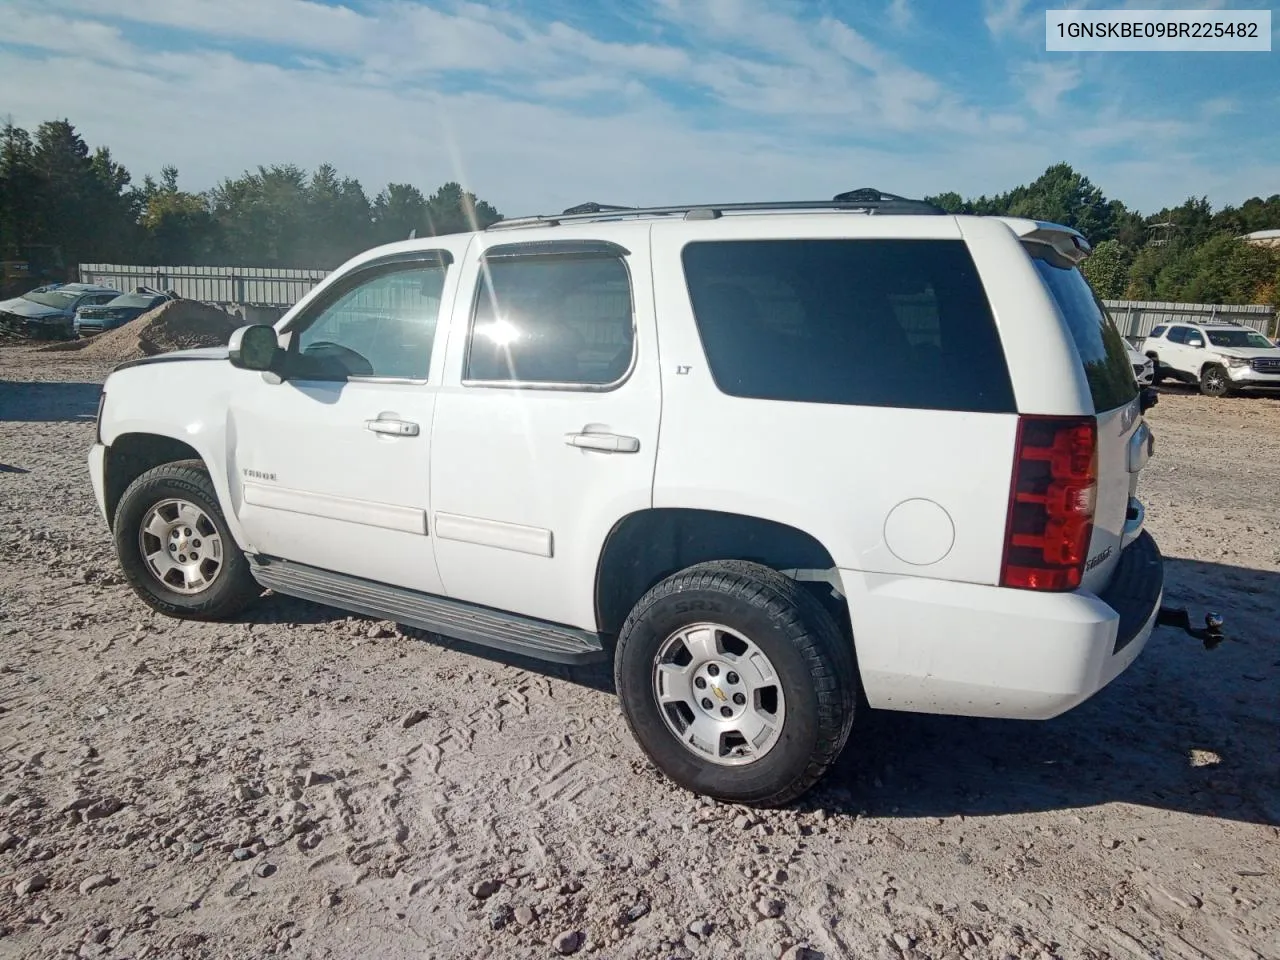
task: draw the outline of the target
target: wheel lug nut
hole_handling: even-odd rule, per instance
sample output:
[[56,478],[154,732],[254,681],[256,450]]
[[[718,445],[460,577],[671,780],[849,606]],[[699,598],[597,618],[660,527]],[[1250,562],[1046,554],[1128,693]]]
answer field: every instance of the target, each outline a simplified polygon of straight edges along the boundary
[[[198,548],[201,544],[199,539],[196,539],[192,542],[194,547]],[[730,681],[733,682],[735,681]]]
[[706,685],[705,679],[701,677],[696,677],[694,681],[694,685],[699,689],[705,689]]
[[728,705],[720,708],[721,715],[727,718],[731,717],[733,713],[732,709]]
[[708,665],[707,672],[710,676],[714,677],[719,674],[719,668],[715,663]]
[[[734,672],[730,671],[726,676],[726,682],[731,685],[736,685],[739,681],[739,676]],[[196,545],[198,546],[198,540]]]
[[735,693],[733,696],[734,703],[740,706],[745,704],[746,700],[745,696],[741,693]]
[[708,698],[703,698],[701,702],[704,709],[710,710],[713,706],[711,700]]

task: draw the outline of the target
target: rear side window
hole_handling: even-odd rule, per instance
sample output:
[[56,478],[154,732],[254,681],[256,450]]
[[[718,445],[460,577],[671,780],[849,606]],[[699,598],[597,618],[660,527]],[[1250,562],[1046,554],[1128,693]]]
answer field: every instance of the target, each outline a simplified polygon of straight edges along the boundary
[[1150,337],[1155,338],[1163,337],[1166,327],[1162,325],[1154,327],[1150,334]]
[[684,247],[683,262],[690,298],[711,373],[719,390],[733,396],[783,401],[983,412],[1015,412],[1015,402],[1003,351],[976,267],[962,241],[808,239],[695,242]]
[[1172,327],[1169,332],[1167,339],[1172,342],[1177,343],[1185,343],[1188,335],[1190,332],[1189,328],[1183,327]]
[[1079,270],[1073,266],[1058,266],[1044,258],[1033,254],[1033,263],[1065,319],[1083,364],[1096,412],[1106,412],[1126,404],[1137,396],[1137,388],[1125,343],[1115,325]]
[[464,379],[472,382],[557,384],[602,387],[621,381],[630,367],[634,350],[633,312],[629,275],[624,262],[617,256],[533,256],[487,261],[477,297]]

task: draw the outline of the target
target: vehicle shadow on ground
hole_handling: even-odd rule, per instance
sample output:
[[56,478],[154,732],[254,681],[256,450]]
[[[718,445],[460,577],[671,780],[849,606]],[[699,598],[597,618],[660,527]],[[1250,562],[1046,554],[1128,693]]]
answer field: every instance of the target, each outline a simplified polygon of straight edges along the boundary
[[73,382],[22,382],[0,381],[0,422],[65,422],[88,421],[95,419],[98,401],[102,388],[101,383]]
[[[531,672],[608,693],[614,693],[611,662],[612,648],[603,663],[580,666],[567,666],[497,650],[400,624],[399,631],[410,642],[451,649],[517,669]],[[309,601],[272,593],[255,604],[233,621],[239,623],[308,625],[322,623],[336,623],[350,618],[362,626],[355,632],[360,633],[379,622],[375,619]]]
[[982,720],[872,711],[857,727],[848,748],[822,788],[804,804],[883,816],[980,816],[1079,808],[1121,802],[1247,822],[1280,824],[1280,631],[1275,612],[1280,593],[1280,573],[1186,560],[1166,559],[1166,605],[1187,606],[1197,623],[1206,609],[1224,614],[1229,641],[1211,652],[1183,632],[1161,626],[1130,669],[1094,698],[1059,718],[1042,722]]
[[[1167,558],[1165,604],[1187,606],[1196,620],[1209,608],[1225,615],[1229,641],[1213,651],[1173,628],[1157,628],[1146,650],[1130,669],[1090,701],[1059,718],[1042,722],[974,719],[869,711],[860,716],[847,749],[825,782],[798,803],[802,807],[888,817],[984,816],[1075,809],[1120,802],[1248,822],[1280,824],[1280,632],[1274,612],[1280,593],[1280,573]],[[498,663],[610,693],[614,691],[610,662],[577,669],[512,655],[402,627],[414,641],[442,645]],[[344,618],[346,614],[297,600],[273,598],[254,609],[280,621],[309,622]]]

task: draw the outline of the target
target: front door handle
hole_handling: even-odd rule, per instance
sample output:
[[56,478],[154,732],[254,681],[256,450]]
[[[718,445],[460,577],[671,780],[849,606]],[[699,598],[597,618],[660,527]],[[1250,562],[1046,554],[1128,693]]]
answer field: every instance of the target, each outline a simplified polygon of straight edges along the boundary
[[397,436],[419,436],[419,425],[413,422],[395,419],[375,419],[365,421],[365,428],[376,433]]
[[634,437],[607,433],[591,433],[582,432],[565,434],[565,444],[585,449],[619,453],[634,453],[640,450],[640,440]]

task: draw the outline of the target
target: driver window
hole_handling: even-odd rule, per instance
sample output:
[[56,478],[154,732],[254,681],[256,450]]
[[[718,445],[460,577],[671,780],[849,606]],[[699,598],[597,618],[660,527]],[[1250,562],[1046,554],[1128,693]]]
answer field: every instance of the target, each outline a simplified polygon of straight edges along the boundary
[[352,289],[324,308],[307,328],[298,334],[298,354],[329,373],[323,379],[344,379],[350,377],[369,377],[424,380],[428,375],[446,268],[440,263],[416,264],[374,276]]

